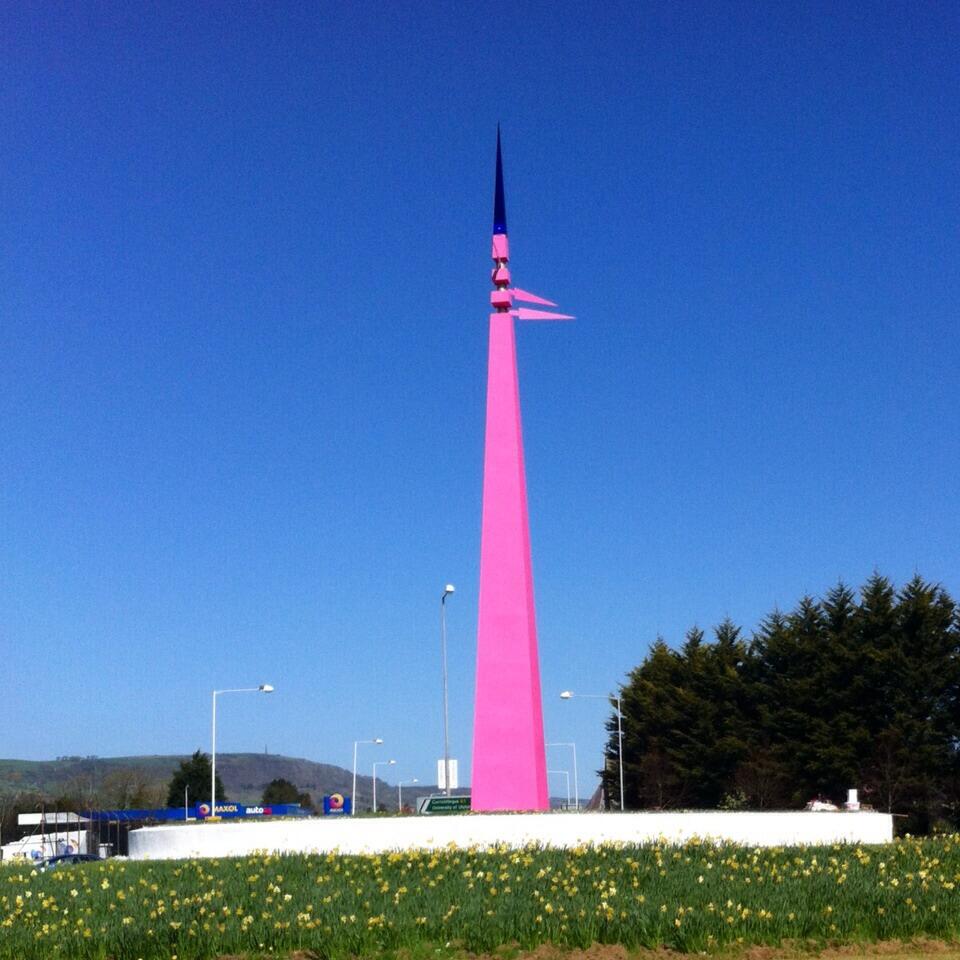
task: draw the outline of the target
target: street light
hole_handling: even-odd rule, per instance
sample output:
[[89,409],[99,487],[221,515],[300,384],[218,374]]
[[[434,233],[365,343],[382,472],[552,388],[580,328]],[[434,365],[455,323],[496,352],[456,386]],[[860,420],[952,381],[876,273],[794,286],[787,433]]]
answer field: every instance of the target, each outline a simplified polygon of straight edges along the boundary
[[448,693],[445,606],[446,597],[456,592],[453,584],[447,584],[441,597],[441,643],[442,665],[444,753],[444,780],[445,794],[450,797],[451,791],[449,757],[448,715]]
[[269,684],[262,684],[256,687],[227,689],[223,690],[213,690],[212,695],[211,781],[211,800],[210,819],[216,819],[216,809],[215,805],[216,795],[216,718],[217,696],[228,693],[258,692],[263,693],[274,693],[274,687]]
[[567,798],[566,803],[568,810],[570,803],[570,776],[569,771],[556,769],[554,770],[548,769],[547,774],[563,774],[566,778],[566,794]]
[[573,754],[573,769],[574,803],[575,807],[579,812],[579,797],[578,778],[577,755],[576,744],[573,742],[546,743],[546,747],[568,747],[572,748]]
[[414,778],[407,780],[398,782],[398,811],[402,813],[403,806],[402,801],[402,786],[406,784],[407,785],[415,784],[419,782],[418,778]]
[[391,759],[387,761],[379,761],[373,763],[373,812],[377,813],[376,794],[376,767],[382,765],[392,765],[396,764],[396,759]]
[[618,758],[620,789],[620,811],[624,812],[624,773],[622,751],[622,701],[620,695],[608,695],[575,693],[568,690],[560,693],[562,699],[582,698],[601,699],[608,701],[615,700],[617,705]]
[[379,745],[383,743],[383,739],[379,737],[371,740],[362,740],[354,741],[353,748],[352,788],[351,805],[351,816],[355,814],[357,806],[356,793],[357,769],[357,749],[359,744],[372,744]]

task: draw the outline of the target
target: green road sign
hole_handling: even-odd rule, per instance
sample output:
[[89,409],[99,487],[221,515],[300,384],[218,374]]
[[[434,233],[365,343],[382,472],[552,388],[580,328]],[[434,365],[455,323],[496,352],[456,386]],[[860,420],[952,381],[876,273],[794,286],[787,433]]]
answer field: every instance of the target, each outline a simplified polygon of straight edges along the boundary
[[420,799],[418,812],[422,814],[445,814],[469,812],[471,808],[469,796],[433,796]]

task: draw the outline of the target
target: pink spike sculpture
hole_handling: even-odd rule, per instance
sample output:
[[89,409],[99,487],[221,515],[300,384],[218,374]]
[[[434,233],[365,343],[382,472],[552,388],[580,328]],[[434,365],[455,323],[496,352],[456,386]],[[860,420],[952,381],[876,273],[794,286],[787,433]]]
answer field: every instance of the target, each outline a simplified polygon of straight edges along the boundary
[[510,286],[510,278],[500,139],[498,130],[495,202],[492,253],[494,263],[490,318],[476,685],[471,806],[474,811],[541,811],[549,809],[529,528],[515,343],[515,319],[573,319],[565,315],[513,307],[513,299],[553,306],[553,302]]

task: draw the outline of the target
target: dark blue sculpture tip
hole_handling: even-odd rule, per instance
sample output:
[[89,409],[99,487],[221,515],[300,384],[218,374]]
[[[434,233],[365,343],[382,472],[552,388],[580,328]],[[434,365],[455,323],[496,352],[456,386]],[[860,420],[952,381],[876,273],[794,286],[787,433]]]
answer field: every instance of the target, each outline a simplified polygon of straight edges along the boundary
[[500,135],[500,128],[498,123],[497,136],[495,195],[493,226],[493,234],[507,234],[507,225],[505,205]]

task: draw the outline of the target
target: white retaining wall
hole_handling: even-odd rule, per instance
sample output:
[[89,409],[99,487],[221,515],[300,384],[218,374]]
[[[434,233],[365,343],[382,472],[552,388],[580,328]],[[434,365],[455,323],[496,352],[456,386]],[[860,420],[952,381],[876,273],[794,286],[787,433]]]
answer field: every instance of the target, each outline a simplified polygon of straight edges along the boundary
[[167,859],[240,856],[259,851],[369,853],[418,848],[463,847],[501,843],[517,846],[533,843],[560,848],[607,842],[644,843],[662,838],[677,844],[694,837],[722,839],[750,846],[847,843],[874,844],[892,841],[893,821],[889,814],[866,812],[733,812],[496,814],[361,818],[339,817],[147,827],[129,833],[129,851],[132,859]]

